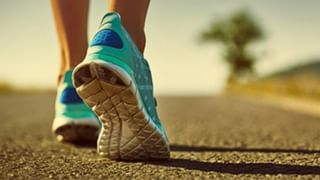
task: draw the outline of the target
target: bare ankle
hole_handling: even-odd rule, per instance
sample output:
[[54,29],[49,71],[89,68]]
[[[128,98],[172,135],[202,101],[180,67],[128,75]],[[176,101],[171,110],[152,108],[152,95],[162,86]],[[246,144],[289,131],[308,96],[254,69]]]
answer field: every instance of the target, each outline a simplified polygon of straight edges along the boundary
[[133,32],[129,30],[130,31],[128,31],[130,35],[135,43],[138,49],[140,50],[141,54],[143,54],[145,49],[146,42],[146,38],[145,33],[144,31],[134,32]]

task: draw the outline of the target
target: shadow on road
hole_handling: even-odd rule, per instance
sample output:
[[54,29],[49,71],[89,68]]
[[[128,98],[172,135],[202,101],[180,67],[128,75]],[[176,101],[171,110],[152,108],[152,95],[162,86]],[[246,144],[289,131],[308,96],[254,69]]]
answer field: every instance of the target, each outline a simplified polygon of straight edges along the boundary
[[73,143],[69,142],[71,143],[66,142],[66,143],[74,146],[78,148],[89,148],[96,149],[97,143],[93,141],[78,141],[76,142],[71,142]]
[[[283,164],[265,163],[215,163],[198,161],[194,160],[184,159],[175,159],[173,158],[168,161],[154,161],[144,162],[147,164],[157,165],[161,166],[181,168],[191,170],[210,171],[222,173],[241,174],[285,174],[289,175],[291,174],[302,175],[320,175],[320,166],[298,165]],[[188,152],[250,152],[273,153],[296,153],[307,154],[320,153],[320,150],[287,149],[265,148],[252,148],[230,147],[216,147],[198,146],[176,145],[170,145],[171,151]],[[95,148],[97,144],[88,142],[79,142],[72,144],[77,147],[90,148]]]
[[235,147],[216,147],[200,146],[196,146],[178,145],[171,145],[170,147],[171,151],[176,151],[195,152],[253,152],[272,153],[298,153],[309,154],[320,153],[320,150],[315,150],[295,149],[291,149],[271,148],[255,148]]
[[183,159],[172,159],[165,162],[148,162],[151,164],[170,167],[174,167],[187,169],[191,170],[210,171],[218,172],[222,173],[241,174],[288,174],[309,175],[320,175],[320,166],[312,166],[290,165],[284,164],[262,163],[214,163],[197,161],[193,160]]
[[[182,159],[172,159],[168,161],[158,162],[148,162],[148,163],[162,166],[182,168],[191,170],[210,171],[218,172],[222,173],[241,174],[287,174],[310,175],[320,175],[320,166],[296,165],[285,164],[263,163],[214,163],[198,161],[194,160]],[[256,148],[219,148],[200,146],[200,147],[180,145],[172,145],[171,148],[172,151],[200,152],[207,152],[205,151],[214,152],[227,152],[231,151],[242,152],[254,152],[277,153],[320,153],[320,151],[303,150],[295,149],[297,150],[287,149],[278,149]]]

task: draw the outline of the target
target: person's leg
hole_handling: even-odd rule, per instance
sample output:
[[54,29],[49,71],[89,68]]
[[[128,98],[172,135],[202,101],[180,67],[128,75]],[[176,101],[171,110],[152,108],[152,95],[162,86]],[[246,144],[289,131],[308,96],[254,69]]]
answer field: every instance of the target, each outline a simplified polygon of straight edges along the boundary
[[64,73],[69,69],[73,68],[81,62],[85,56],[88,44],[87,39],[87,28],[88,14],[89,0],[76,0],[78,1],[70,0],[51,0],[52,9],[58,34],[61,52],[61,60],[59,76],[58,81],[60,81]]
[[[137,46],[143,52],[145,44],[144,26],[149,0],[110,0],[109,9],[110,12],[104,15],[98,30],[90,42],[86,59],[74,69],[73,78],[73,82],[77,92],[82,99],[89,105],[99,118],[101,126],[100,134],[97,143],[97,150],[100,155],[106,157],[113,159],[131,160],[142,159],[168,159],[170,155],[169,143],[163,126],[157,113],[156,102],[153,92],[153,87],[152,78],[149,65],[141,53],[137,51]],[[129,37],[130,34],[134,42]]]
[[141,53],[143,53],[145,48],[145,31],[144,33],[145,21],[149,4],[149,0],[133,0],[135,1],[127,0],[111,0],[107,2],[109,2],[108,9],[109,12],[118,12],[121,16],[122,23],[123,25],[126,29],[135,42]]
[[85,105],[76,92],[72,83],[72,76],[73,68],[79,64],[84,59],[87,49],[87,25],[89,0],[51,0],[52,9],[58,34],[61,54],[61,60],[56,99],[55,112],[55,117],[53,122],[52,129],[58,140],[71,142],[84,140],[85,141],[96,141],[97,137],[97,132],[99,129],[99,123],[95,115],[87,105]]

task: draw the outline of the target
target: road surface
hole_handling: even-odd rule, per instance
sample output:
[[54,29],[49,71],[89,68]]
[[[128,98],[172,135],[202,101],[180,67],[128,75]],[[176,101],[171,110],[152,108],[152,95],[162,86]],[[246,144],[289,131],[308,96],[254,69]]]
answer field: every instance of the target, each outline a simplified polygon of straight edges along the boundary
[[170,140],[173,158],[169,161],[149,162],[118,162],[100,158],[96,153],[94,144],[63,144],[56,141],[50,131],[54,105],[54,95],[43,94],[41,95],[0,95],[0,179],[20,179],[77,178],[83,179],[132,178],[189,179],[193,177],[211,178],[282,178],[286,179],[299,178],[320,178],[320,116],[313,115],[286,110],[242,98],[221,96],[213,97],[164,97],[158,98],[159,111]]

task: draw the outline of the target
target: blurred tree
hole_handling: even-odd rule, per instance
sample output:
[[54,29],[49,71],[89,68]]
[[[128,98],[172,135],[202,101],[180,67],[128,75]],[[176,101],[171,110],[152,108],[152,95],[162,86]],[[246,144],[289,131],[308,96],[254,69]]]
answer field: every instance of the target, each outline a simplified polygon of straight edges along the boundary
[[251,14],[246,10],[240,10],[234,14],[229,17],[221,19],[217,21],[212,23],[206,31],[202,32],[200,38],[201,42],[217,42],[222,44],[224,48],[224,59],[228,64],[231,71],[228,80],[229,83],[245,79],[247,79],[255,75],[254,66],[256,59],[248,50],[248,44],[257,40],[262,39],[263,33],[260,27],[253,18]]

